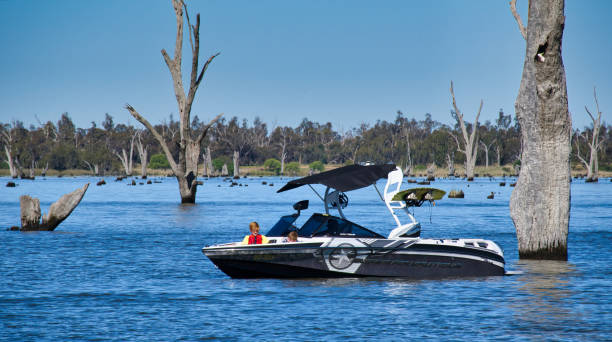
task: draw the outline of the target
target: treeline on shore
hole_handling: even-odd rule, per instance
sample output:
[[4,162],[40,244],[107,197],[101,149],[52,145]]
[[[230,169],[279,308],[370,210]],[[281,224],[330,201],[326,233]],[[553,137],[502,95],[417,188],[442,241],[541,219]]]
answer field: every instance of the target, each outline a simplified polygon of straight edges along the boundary
[[[443,173],[452,174],[462,169],[466,159],[457,145],[461,132],[459,122],[452,127],[434,120],[427,113],[424,120],[409,118],[398,110],[394,121],[379,120],[373,124],[362,124],[347,131],[337,131],[330,122],[322,124],[305,119],[296,127],[280,126],[272,127],[257,118],[251,123],[236,117],[220,120],[208,133],[202,147],[203,154],[199,160],[204,174],[232,174],[241,166],[262,166],[258,168],[244,168],[241,173],[262,171],[274,174],[301,175],[307,170],[322,171],[326,164],[343,165],[364,162],[384,163],[393,162],[414,175],[435,164],[437,169],[446,169]],[[6,169],[14,177],[34,177],[37,169],[44,174],[50,170],[83,170],[93,175],[126,174],[147,174],[148,170],[170,168],[158,143],[147,129],[116,123],[111,115],[107,114],[99,126],[94,120],[88,128],[77,128],[68,113],[63,113],[57,122],[50,121],[27,127],[20,120],[0,124],[1,168]],[[520,166],[520,126],[500,109],[495,122],[486,121],[476,126],[476,139],[478,146],[476,162],[486,172],[490,166],[498,172],[502,166],[504,173],[515,173]],[[180,139],[179,123],[171,116],[154,127],[169,143],[170,152],[177,158]],[[602,141],[599,166],[602,171],[612,171],[612,130],[604,123],[599,130]],[[574,133],[572,166],[580,168],[578,153],[589,150],[588,141],[578,136],[592,134],[592,127]],[[195,116],[191,124],[193,132],[202,130],[205,125]],[[140,166],[140,173],[134,170],[134,166]],[[470,131],[474,125],[466,123]]]

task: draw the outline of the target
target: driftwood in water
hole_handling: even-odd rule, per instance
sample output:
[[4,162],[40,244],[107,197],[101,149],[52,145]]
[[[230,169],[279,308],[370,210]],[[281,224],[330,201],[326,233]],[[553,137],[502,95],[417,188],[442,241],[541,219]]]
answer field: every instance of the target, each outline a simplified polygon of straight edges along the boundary
[[89,186],[89,182],[86,185],[70,193],[64,195],[58,200],[52,204],[47,214],[42,217],[42,221],[40,220],[41,216],[40,203],[38,199],[25,195],[20,197],[21,217],[21,231],[35,231],[39,230],[46,231],[52,231],[64,220],[68,217],[80,202]]

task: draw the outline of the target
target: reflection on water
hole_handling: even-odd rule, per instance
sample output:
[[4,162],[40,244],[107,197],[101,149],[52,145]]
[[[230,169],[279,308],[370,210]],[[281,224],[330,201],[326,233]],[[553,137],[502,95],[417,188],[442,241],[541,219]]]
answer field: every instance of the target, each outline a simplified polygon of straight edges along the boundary
[[533,335],[534,330],[530,332],[530,337],[536,340],[540,338],[551,338],[550,334],[555,332],[547,331],[547,327],[554,327],[580,324],[581,317],[580,313],[572,310],[576,307],[566,304],[571,298],[573,293],[569,286],[571,278],[579,275],[575,265],[564,261],[534,260],[519,260],[515,266],[524,273],[515,277],[518,295],[510,300],[509,307],[514,311],[513,315],[518,326],[529,325],[534,325],[542,328],[539,334]]

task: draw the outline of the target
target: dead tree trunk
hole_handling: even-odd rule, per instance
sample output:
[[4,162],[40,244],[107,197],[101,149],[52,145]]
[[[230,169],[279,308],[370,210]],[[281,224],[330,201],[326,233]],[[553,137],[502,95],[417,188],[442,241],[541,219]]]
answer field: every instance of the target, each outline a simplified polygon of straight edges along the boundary
[[234,177],[239,176],[239,162],[240,154],[238,151],[234,151],[233,154],[233,167],[234,167],[233,171],[233,175]]
[[124,168],[126,175],[127,176],[131,176],[133,172],[133,151],[135,138],[135,134],[131,139],[130,143],[130,147],[129,158],[128,156],[125,148],[122,148],[122,154],[116,151],[112,151],[120,160]]
[[522,35],[526,41],[526,52],[521,83],[515,106],[517,116],[521,129],[522,152],[520,174],[510,202],[510,213],[516,228],[519,254],[519,258],[538,259],[554,259],[567,260],[567,242],[570,208],[570,152],[571,120],[568,109],[566,81],[561,51],[564,22],[564,0],[529,0],[528,24],[525,28],[516,10],[516,0],[511,0],[510,6]]
[[412,172],[413,164],[411,156],[411,148],[409,134],[409,129],[404,127],[403,130],[404,137],[406,142],[406,166],[404,172],[404,176],[408,176],[413,173]]
[[78,189],[68,194],[63,195],[60,199],[53,203],[50,208],[48,214],[42,216],[42,223],[40,220],[41,216],[40,203],[38,199],[25,195],[20,197],[21,217],[21,231],[32,231],[37,230],[52,231],[64,220],[68,217],[80,202],[89,186],[89,182],[83,187]]
[[[218,54],[211,56],[205,63],[203,67],[199,70],[199,37],[200,15],[196,16],[196,24],[191,26],[186,6],[181,0],[172,0],[176,18],[177,30],[175,45],[174,58],[170,58],[164,48],[160,51],[171,74],[180,116],[180,140],[178,148],[178,163],[174,158],[165,140],[150,123],[131,106],[126,103],[126,108],[130,114],[145,126],[153,135],[160,144],[179,184],[179,189],[182,203],[195,203],[197,185],[195,181],[197,174],[201,143],[210,128],[223,114],[220,114],[212,120],[194,140],[192,136],[190,116],[192,105],[197,90],[209,65]],[[191,74],[188,92],[186,94],[183,84],[182,72],[183,20],[184,14],[187,19],[187,24],[192,55]]]
[[205,152],[203,156],[204,176],[209,177],[213,176],[214,175],[214,171],[212,161],[210,146],[206,146]]
[[40,222],[41,214],[40,203],[39,199],[31,197],[27,195],[20,196],[21,226],[20,230],[25,231],[40,230]]
[[17,170],[14,163],[14,159],[12,153],[13,137],[10,130],[1,130],[0,132],[2,135],[2,142],[4,146],[4,149],[6,157],[5,162],[8,164],[11,177],[15,179],[18,175]]
[[497,159],[496,164],[498,167],[501,166],[501,150],[499,142],[497,145],[496,143],[496,155]]
[[446,156],[447,161],[448,173],[449,176],[453,176],[455,175],[454,158],[452,158],[450,153],[447,153]]
[[590,153],[588,165],[585,161],[580,155],[578,150],[578,156],[580,160],[584,162],[587,169],[587,182],[596,182],[598,179],[598,152],[602,147],[603,139],[600,140],[599,134],[601,126],[601,118],[602,112],[600,111],[597,97],[595,87],[594,88],[594,97],[596,105],[597,113],[596,119],[585,105],[585,110],[591,119],[593,123],[592,135],[590,141],[589,140],[587,135],[579,135],[584,138],[588,145],[590,149]]
[[96,163],[93,164],[93,165],[86,160],[83,160],[83,161],[88,167],[89,168],[92,175],[97,176],[99,175],[99,165]]
[[452,103],[456,114],[456,118],[460,126],[463,139],[462,144],[460,144],[459,140],[455,134],[449,132],[453,137],[457,144],[457,150],[466,156],[466,161],[465,165],[466,169],[466,176],[468,181],[472,181],[474,177],[474,172],[477,154],[478,146],[476,137],[479,125],[478,121],[483,104],[482,99],[470,134],[468,131],[463,116],[462,112],[458,109],[455,98],[453,86],[453,82],[451,81],[450,91],[452,96]]
[[435,175],[436,167],[435,163],[433,163],[429,165],[426,170],[427,176],[427,181],[431,181],[435,180]]
[[29,177],[30,179],[34,179],[35,177],[35,169],[36,165],[34,161],[32,160],[30,165],[29,172]]
[[280,174],[284,176],[285,159],[286,161],[287,154],[286,152],[288,143],[289,143],[286,130],[285,128],[281,128],[281,132],[282,140],[278,144],[281,149],[280,157],[281,167]]
[[485,152],[485,169],[488,169],[489,165],[489,151],[494,142],[489,143],[489,145],[483,142],[485,141],[480,140],[480,143],[484,152]]
[[45,177],[48,170],[49,164],[47,161],[46,164],[41,173],[41,176],[44,177]]
[[21,179],[27,178],[24,172],[23,171],[23,167],[22,167],[20,162],[18,158],[15,158],[14,160],[16,169],[18,174]]
[[139,158],[141,162],[141,177],[144,179],[148,178],[147,177],[148,155],[148,145],[144,145],[142,142],[141,138],[142,132],[138,132],[137,134],[137,138],[136,142],[137,148],[139,154]]

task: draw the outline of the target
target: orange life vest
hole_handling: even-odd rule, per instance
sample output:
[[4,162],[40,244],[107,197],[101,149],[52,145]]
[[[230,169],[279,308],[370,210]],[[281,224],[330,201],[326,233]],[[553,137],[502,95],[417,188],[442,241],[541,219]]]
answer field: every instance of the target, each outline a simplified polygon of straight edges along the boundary
[[248,244],[262,244],[262,237],[259,233],[258,235],[250,235],[248,240]]

